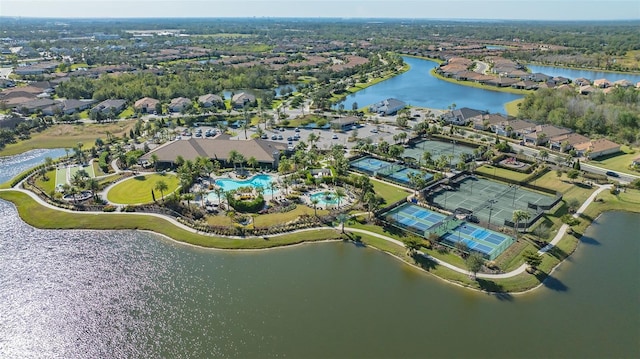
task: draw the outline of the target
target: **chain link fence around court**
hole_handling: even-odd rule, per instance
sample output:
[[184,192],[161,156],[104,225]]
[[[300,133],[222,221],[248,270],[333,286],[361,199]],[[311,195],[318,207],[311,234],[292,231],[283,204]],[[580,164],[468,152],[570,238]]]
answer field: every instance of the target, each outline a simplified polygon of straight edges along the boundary
[[513,226],[513,213],[517,210],[529,212],[529,223],[533,218],[537,219],[538,214],[553,207],[560,201],[561,197],[535,192],[514,184],[506,184],[476,177],[469,176],[458,182],[452,182],[448,185],[436,187],[432,192],[427,194],[427,200],[434,205],[453,212],[456,208],[462,208],[471,211],[478,220],[495,225]]

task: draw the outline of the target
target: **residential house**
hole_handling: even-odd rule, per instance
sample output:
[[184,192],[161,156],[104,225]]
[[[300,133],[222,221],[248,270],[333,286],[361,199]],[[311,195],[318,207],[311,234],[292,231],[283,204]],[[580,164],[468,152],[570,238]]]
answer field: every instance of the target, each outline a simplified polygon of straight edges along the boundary
[[508,87],[520,81],[518,78],[500,77],[498,77],[486,82],[489,86],[490,85],[498,87]]
[[103,114],[113,113],[118,115],[126,106],[126,100],[122,99],[109,99],[104,101],[103,101],[92,108],[91,112],[99,112]]
[[593,85],[598,88],[607,88],[612,86],[610,85],[612,85],[610,81],[604,78],[600,79],[598,79],[594,80]]
[[586,86],[591,85],[591,81],[585,78],[576,78],[574,81],[574,83],[578,86]]
[[516,119],[508,121],[506,130],[509,137],[523,138],[527,134],[534,130],[537,125],[533,122],[525,120]]
[[603,139],[592,140],[582,143],[575,145],[574,148],[579,154],[591,159],[614,153],[620,152],[621,145],[607,139],[601,138]]
[[618,87],[632,87],[633,85],[631,82],[625,79],[621,79],[614,82],[613,84]]
[[369,107],[369,111],[373,113],[384,116],[389,115],[393,115],[407,106],[408,105],[404,102],[394,98],[390,98],[385,100],[384,100],[374,104]]
[[170,112],[181,112],[192,104],[192,102],[190,99],[183,97],[179,97],[171,100],[170,104],[169,104],[168,108]]
[[56,105],[56,102],[50,99],[46,98],[36,98],[20,104],[16,106],[21,112],[25,114],[29,114],[34,113],[38,111],[43,110],[43,114],[48,114],[44,112],[45,108]]
[[467,125],[474,117],[486,115],[488,113],[485,111],[473,109],[466,107],[462,108],[453,110],[447,112],[442,115],[442,119],[447,123],[458,125]]
[[505,122],[509,119],[507,117],[501,114],[489,114],[485,112],[478,115],[468,118],[467,123],[471,122],[473,124],[473,128],[477,130],[492,130],[492,126],[493,126],[501,122]]
[[580,134],[571,132],[572,133],[564,134],[553,137],[549,140],[549,148],[556,151],[564,152],[572,150],[574,146],[580,143],[588,142],[590,139]]
[[595,88],[590,85],[579,86],[579,93],[583,95],[587,95],[593,93],[597,91]]
[[156,109],[157,105],[161,102],[159,100],[147,97],[144,97],[144,98],[137,100],[134,105],[134,109],[144,114],[156,114]]
[[552,125],[547,124],[545,125],[538,125],[530,132],[524,135],[523,138],[525,144],[530,144],[535,146],[542,145],[546,144],[550,139],[561,135],[570,133],[572,131],[566,128],[562,128]]
[[572,81],[568,78],[560,76],[556,76],[551,79],[556,85],[568,84]]
[[637,157],[632,160],[632,166],[636,167],[640,167],[640,156]]
[[223,100],[221,96],[213,94],[207,94],[198,97],[198,103],[204,108],[209,108],[214,106],[217,107],[221,107],[222,104],[223,106]]
[[533,81],[527,80],[523,80],[525,81],[520,81],[511,85],[512,88],[528,90],[534,90],[538,88],[538,83]]
[[242,92],[232,96],[231,103],[233,107],[233,108],[238,109],[244,108],[245,106],[253,104],[256,102],[256,97],[253,95],[248,93]]
[[68,115],[80,112],[90,108],[97,101],[90,99],[86,100],[70,99],[66,99],[68,100],[57,101],[53,104],[42,109],[42,113],[49,116],[54,115],[58,113]]
[[551,76],[541,73],[533,73],[528,76],[527,79],[534,82],[545,82],[552,78]]

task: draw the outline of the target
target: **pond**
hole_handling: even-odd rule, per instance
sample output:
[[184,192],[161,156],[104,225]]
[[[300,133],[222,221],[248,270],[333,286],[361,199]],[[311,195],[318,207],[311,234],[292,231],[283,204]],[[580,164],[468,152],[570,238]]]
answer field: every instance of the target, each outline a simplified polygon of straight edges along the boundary
[[224,252],[181,245],[152,234],[132,231],[63,231],[34,229],[21,221],[12,205],[0,200],[0,271],[3,277],[0,296],[4,324],[0,327],[0,358],[32,357],[99,358],[126,357],[293,357],[297,358],[410,357],[483,357],[502,358],[525,357],[638,357],[640,283],[638,279],[640,242],[634,239],[640,230],[640,215],[624,213],[607,213],[588,231],[576,253],[553,274],[543,287],[530,294],[519,296],[491,296],[459,288],[410,267],[379,251],[344,242],[313,244],[259,252]]
[[21,154],[12,156],[0,157],[0,184],[8,181],[22,172],[40,164],[44,163],[45,158],[48,157],[55,159],[62,157],[66,154],[64,149],[36,149],[25,152]]
[[404,61],[411,67],[409,71],[369,87],[350,95],[342,102],[345,109],[350,110],[355,101],[359,107],[365,107],[388,98],[395,98],[414,106],[441,109],[445,109],[455,103],[457,108],[466,107],[498,113],[505,113],[504,105],[508,102],[521,98],[521,95],[481,89],[448,82],[433,77],[429,71],[438,66],[437,62],[411,57],[403,57]]
[[640,82],[640,74],[632,74],[609,72],[567,68],[552,66],[542,65],[526,64],[532,73],[543,73],[550,76],[560,76],[572,79],[573,80],[577,78],[585,78],[592,81],[598,79],[605,78],[611,82],[613,82],[624,79],[628,80],[635,85],[636,83]]

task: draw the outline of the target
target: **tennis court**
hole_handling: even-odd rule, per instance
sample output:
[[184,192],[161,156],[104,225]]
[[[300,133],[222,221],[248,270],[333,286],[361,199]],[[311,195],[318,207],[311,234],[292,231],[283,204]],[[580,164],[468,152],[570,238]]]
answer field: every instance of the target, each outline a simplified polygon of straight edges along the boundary
[[356,169],[366,173],[373,174],[383,168],[392,165],[392,163],[387,161],[382,160],[371,157],[365,157],[354,161],[350,163],[350,166]]
[[420,170],[409,168],[404,168],[400,170],[392,173],[387,176],[385,176],[410,186],[411,182],[408,177],[412,174],[415,175],[419,175],[424,176],[425,180],[430,181],[434,176],[428,173],[424,173]]
[[450,142],[431,140],[426,140],[417,143],[412,147],[405,149],[404,156],[411,157],[421,162],[423,161],[423,153],[426,151],[430,152],[432,160],[436,161],[443,156],[447,156],[452,155],[451,162],[451,166],[454,166],[461,161],[460,155],[463,153],[472,156],[474,148]]
[[423,233],[435,225],[443,221],[446,217],[445,215],[435,212],[429,210],[411,203],[405,203],[384,214],[384,216],[400,224],[404,227],[418,231],[419,233]]
[[475,216],[482,221],[488,222],[491,217],[491,224],[502,225],[505,219],[512,220],[514,210],[523,210],[533,214],[533,210],[528,208],[528,203],[544,205],[553,203],[554,199],[551,195],[535,192],[519,186],[493,181],[487,179],[468,177],[461,182],[459,188],[452,190],[442,190],[431,195],[432,201],[447,210],[453,211],[457,208],[464,208],[472,211]]
[[511,237],[501,233],[489,230],[467,222],[463,222],[441,237],[442,241],[451,246],[455,246],[459,242],[464,243],[470,250],[478,252],[486,258],[493,260],[511,245],[515,240]]
[[486,258],[493,260],[511,245],[515,240],[511,237],[501,233],[489,230],[474,224],[456,219],[456,218],[432,211],[411,203],[405,203],[387,212],[383,215],[388,221],[395,222],[398,226],[415,233],[425,238],[429,236],[430,232],[438,234],[443,244],[453,247],[459,242],[466,244],[469,249],[480,253]]

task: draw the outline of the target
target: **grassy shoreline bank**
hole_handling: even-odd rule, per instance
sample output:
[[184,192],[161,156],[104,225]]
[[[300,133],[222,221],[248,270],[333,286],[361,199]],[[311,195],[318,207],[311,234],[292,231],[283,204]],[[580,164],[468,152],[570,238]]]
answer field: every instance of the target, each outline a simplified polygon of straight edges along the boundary
[[448,78],[437,73],[434,68],[430,71],[430,75],[438,79],[448,82],[464,86],[472,87],[491,91],[509,93],[520,95],[526,95],[535,92],[532,90],[526,90],[516,89],[509,87],[498,87],[487,85],[482,84],[471,81],[461,81],[450,78]]
[[[305,232],[304,237],[297,232],[264,238],[248,238],[236,239],[210,236],[191,232],[178,227],[165,219],[133,213],[69,213],[48,208],[41,205],[26,194],[16,191],[2,191],[0,198],[13,203],[16,207],[21,218],[27,223],[35,227],[45,229],[137,230],[150,231],[183,243],[208,248],[215,248],[223,250],[247,250],[266,249],[292,245],[308,242],[315,242],[343,238],[335,228],[319,228]],[[419,268],[451,283],[475,290],[500,294],[516,294],[530,291],[544,284],[544,280],[551,276],[554,269],[576,250],[580,242],[579,238],[594,220],[602,213],[609,211],[626,211],[640,213],[640,191],[630,190],[616,195],[604,191],[599,197],[604,201],[592,203],[580,218],[580,223],[572,228],[574,234],[565,234],[554,250],[542,256],[543,260],[535,275],[524,273],[509,278],[492,280],[484,279],[473,280],[466,275],[436,264],[427,259],[408,256],[405,248],[371,235],[350,233],[349,237],[394,256],[411,266]],[[105,216],[109,216],[109,221],[104,221]]]

